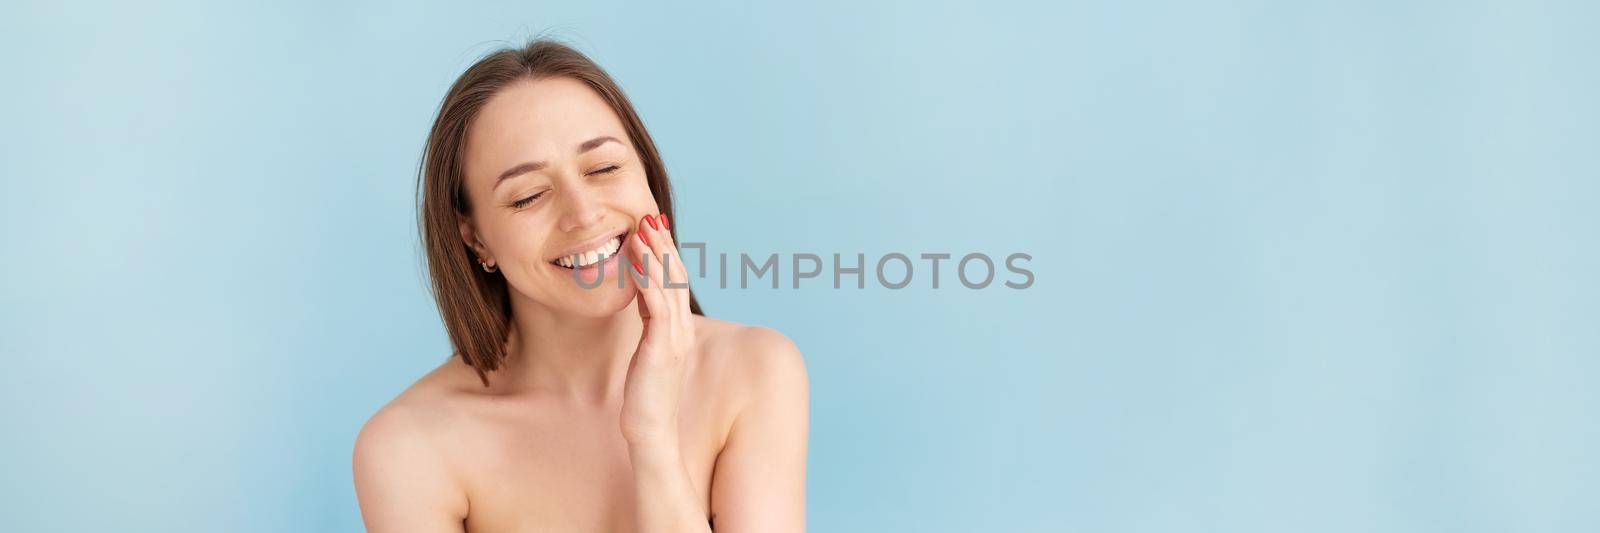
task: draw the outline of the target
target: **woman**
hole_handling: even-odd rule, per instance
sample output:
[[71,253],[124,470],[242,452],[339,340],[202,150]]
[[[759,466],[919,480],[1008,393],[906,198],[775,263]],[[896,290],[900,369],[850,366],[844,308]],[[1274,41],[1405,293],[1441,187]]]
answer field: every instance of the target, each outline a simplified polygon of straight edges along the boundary
[[791,341],[773,330],[706,318],[686,285],[687,272],[675,246],[671,191],[663,163],[632,105],[609,76],[582,54],[552,41],[535,41],[522,48],[497,51],[471,66],[448,91],[429,137],[419,178],[420,222],[435,297],[456,353],[376,413],[361,430],[354,449],[354,483],[369,531],[524,531],[779,532],[804,530],[804,487],[808,424],[808,382],[801,355]]

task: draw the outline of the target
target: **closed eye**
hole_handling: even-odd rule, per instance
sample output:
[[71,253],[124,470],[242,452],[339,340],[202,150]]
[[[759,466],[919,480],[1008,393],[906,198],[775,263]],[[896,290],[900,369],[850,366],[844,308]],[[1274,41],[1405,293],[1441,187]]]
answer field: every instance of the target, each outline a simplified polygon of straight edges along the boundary
[[[524,207],[544,195],[546,191],[542,191],[515,201],[509,204],[511,207],[519,209]],[[589,175],[602,174],[611,174],[616,172],[621,169],[619,165],[612,164],[590,172]]]
[[527,205],[545,194],[545,191],[541,191],[531,195],[515,201],[510,204],[511,207],[519,209]]

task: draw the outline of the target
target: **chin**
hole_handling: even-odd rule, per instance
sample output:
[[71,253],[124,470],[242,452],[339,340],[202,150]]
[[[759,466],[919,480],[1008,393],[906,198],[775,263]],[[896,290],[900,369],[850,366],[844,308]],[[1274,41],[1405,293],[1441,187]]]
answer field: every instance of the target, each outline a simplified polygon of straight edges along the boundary
[[626,310],[637,295],[630,282],[619,288],[614,283],[608,281],[604,286],[591,289],[585,289],[574,286],[567,290],[569,297],[564,299],[561,310],[580,316],[591,318],[604,318]]

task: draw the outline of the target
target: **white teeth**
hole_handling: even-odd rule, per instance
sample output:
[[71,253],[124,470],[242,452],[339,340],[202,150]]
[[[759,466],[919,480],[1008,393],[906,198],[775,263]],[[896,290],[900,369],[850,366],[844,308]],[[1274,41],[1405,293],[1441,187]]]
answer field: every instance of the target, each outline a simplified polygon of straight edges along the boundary
[[621,238],[613,238],[594,250],[578,253],[555,260],[556,264],[568,268],[580,268],[590,266],[611,257],[621,246]]

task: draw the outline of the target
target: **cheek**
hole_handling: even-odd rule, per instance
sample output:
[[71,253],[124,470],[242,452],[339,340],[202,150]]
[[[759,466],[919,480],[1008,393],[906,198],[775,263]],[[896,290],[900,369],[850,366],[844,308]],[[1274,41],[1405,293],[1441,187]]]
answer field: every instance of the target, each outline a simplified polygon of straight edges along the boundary
[[541,214],[521,212],[498,217],[487,227],[483,228],[491,246],[502,261],[538,260],[541,245],[547,237],[553,223]]
[[643,172],[636,172],[621,184],[624,189],[621,195],[627,208],[632,212],[643,213],[652,213],[656,211],[656,203],[647,178]]

